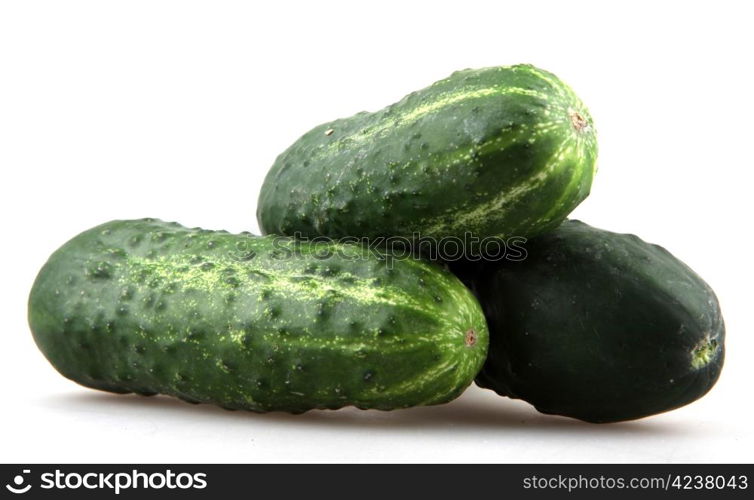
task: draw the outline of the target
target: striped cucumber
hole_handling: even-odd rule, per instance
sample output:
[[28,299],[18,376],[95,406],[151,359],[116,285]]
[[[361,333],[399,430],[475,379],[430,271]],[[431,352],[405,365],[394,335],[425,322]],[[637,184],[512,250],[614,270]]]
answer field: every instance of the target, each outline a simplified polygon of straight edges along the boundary
[[375,113],[362,112],[351,117],[322,124],[304,135],[277,158],[266,178],[259,197],[257,216],[262,232],[293,235],[340,237],[415,237],[417,233],[430,238],[461,237],[469,233],[481,238],[490,237],[530,236],[555,227],[588,195],[596,165],[597,147],[592,119],[584,105],[569,87],[552,74],[529,65],[460,71]]
[[281,237],[267,237],[185,228],[175,223],[146,219],[135,221],[113,221],[79,234],[54,253],[36,278],[29,300],[29,322],[37,345],[61,374],[83,385],[116,393],[168,394],[193,402],[214,403],[230,409],[301,412],[315,408],[336,408],[351,405],[363,408],[389,409],[446,402],[456,397],[473,380],[485,358],[488,339],[487,327],[477,300],[453,275],[432,264],[416,260],[393,260],[368,254],[357,245],[304,243]]

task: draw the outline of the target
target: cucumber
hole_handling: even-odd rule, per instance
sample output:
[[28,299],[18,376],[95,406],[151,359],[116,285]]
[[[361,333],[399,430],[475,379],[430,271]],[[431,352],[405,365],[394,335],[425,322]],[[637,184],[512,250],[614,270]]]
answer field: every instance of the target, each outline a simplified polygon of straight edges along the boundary
[[193,229],[152,219],[109,222],[80,234],[58,249],[40,271],[29,297],[29,322],[35,341],[48,360],[63,375],[87,387],[119,393],[167,394],[192,402],[213,403],[229,409],[300,412],[316,408],[337,408],[349,405],[383,410],[441,403],[454,399],[474,379],[484,360],[489,339],[485,320],[477,300],[453,275],[435,265],[417,260],[391,260],[389,255],[367,254],[359,245],[303,243],[286,238]]
[[640,418],[683,406],[703,396],[717,381],[724,361],[725,324],[714,292],[696,273],[660,246],[648,244],[635,236],[596,229],[578,221],[568,221],[554,231],[528,241],[527,258],[519,262],[485,263],[480,272],[463,274],[482,302],[489,324],[491,338],[489,356],[476,382],[503,395],[528,401],[541,412],[570,416],[590,422],[612,422]]
[[258,202],[257,217],[263,234],[338,237],[367,237],[442,238],[531,236],[555,227],[588,195],[596,165],[597,147],[592,117],[571,89],[552,74],[527,64],[460,71],[375,113],[362,112],[351,117],[324,123],[305,134],[277,158],[262,186]]

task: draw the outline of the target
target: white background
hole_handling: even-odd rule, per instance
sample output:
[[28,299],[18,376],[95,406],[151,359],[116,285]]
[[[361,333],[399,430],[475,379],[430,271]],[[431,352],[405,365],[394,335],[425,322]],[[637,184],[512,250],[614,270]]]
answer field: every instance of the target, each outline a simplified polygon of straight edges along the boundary
[[[345,2],[99,1],[7,1],[0,4],[0,152],[2,233],[0,291],[3,325],[0,335],[0,460],[18,462],[268,462],[377,462],[754,461],[752,366],[751,182],[754,129],[751,14],[745,2],[476,2]],[[194,406],[162,397],[116,396],[85,389],[59,376],[35,347],[26,323],[26,299],[36,273],[51,252],[78,232],[113,218],[154,217],[217,229],[257,231],[254,209],[261,180],[277,154],[304,132],[323,121],[381,107],[458,69],[529,62],[556,73],[573,87],[591,109],[600,136],[600,167],[591,195],[572,215],[599,227],[633,233],[662,244],[694,268],[717,290],[728,326],[727,363],[717,386],[703,399],[683,409],[634,422],[599,426],[539,414],[527,405],[475,388],[450,405],[383,413],[350,409],[297,416],[224,411],[210,406]]]

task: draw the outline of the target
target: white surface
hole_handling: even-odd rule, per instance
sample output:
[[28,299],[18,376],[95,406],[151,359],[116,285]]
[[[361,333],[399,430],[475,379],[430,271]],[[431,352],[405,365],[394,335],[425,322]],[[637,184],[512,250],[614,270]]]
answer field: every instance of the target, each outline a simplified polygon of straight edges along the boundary
[[[7,1],[0,4],[0,200],[3,217],[0,299],[4,322],[0,343],[0,379],[3,401],[0,417],[0,461],[41,462],[100,461],[173,462],[466,461],[539,462],[582,461],[753,461],[752,402],[752,275],[750,254],[753,109],[752,36],[747,2],[633,2],[629,4],[564,2],[378,2],[368,9],[363,2],[96,2]],[[538,414],[526,405],[475,388],[449,406],[384,413],[348,410],[294,416],[253,414],[192,406],[165,398],[109,395],[81,388],[59,376],[36,349],[26,323],[26,299],[35,274],[52,251],[78,232],[113,218],[157,217],[210,228],[256,231],[255,203],[261,180],[277,154],[313,125],[365,109],[375,110],[460,68],[529,62],[550,70],[569,82],[590,108],[600,133],[600,168],[591,196],[573,215],[597,226],[636,234],[662,244],[697,270],[718,292],[728,326],[728,356],[721,380],[708,396],[684,409],[633,423],[598,426]]]

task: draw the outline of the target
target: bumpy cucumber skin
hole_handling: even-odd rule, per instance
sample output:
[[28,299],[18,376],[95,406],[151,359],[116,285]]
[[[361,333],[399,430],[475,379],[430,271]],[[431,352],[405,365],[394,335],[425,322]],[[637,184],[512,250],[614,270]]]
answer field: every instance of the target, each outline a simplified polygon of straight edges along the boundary
[[263,183],[256,214],[263,233],[331,237],[412,237],[416,232],[427,237],[463,237],[467,232],[479,237],[530,236],[556,227],[589,193],[596,165],[597,149],[595,132],[589,112],[571,89],[552,74],[529,65],[460,71],[375,113],[364,112],[317,126],[298,140],[277,158]]
[[635,236],[599,230],[575,220],[566,222],[553,232],[528,241],[528,257],[521,262],[487,263],[480,272],[463,274],[483,304],[490,328],[490,352],[476,383],[502,395],[526,400],[543,413],[564,415],[596,423],[636,419],[683,406],[703,396],[717,381],[723,364],[725,327],[715,293],[696,273],[660,246],[649,244]]
[[[118,393],[169,394],[191,402],[213,403],[229,409],[300,412],[316,408],[337,408],[350,405],[383,410],[447,402],[459,395],[479,371],[486,355],[488,332],[481,308],[471,293],[451,274],[430,263],[413,260],[394,260],[391,267],[354,245],[306,244],[286,239],[185,228],[177,224],[148,219],[109,222],[76,236],[53,254],[38,275],[29,298],[29,323],[38,347],[61,374],[85,386]],[[467,331],[474,329],[474,342],[469,345]],[[328,251],[340,253],[323,259]]]

